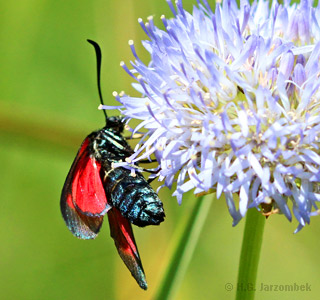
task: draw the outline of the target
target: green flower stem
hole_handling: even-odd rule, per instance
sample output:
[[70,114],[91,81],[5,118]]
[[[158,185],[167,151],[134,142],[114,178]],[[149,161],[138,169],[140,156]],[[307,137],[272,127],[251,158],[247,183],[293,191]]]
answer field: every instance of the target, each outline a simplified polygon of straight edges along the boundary
[[155,297],[152,299],[160,300],[175,299],[175,296],[178,290],[193,254],[195,248],[202,229],[209,211],[210,206],[212,202],[212,199],[201,197],[196,199],[194,208],[185,225],[179,228],[178,236],[176,244],[174,246],[173,251],[163,278],[160,284]]
[[265,217],[260,214],[256,209],[249,209],[247,213],[242,246],[239,268],[237,289],[236,300],[253,300],[255,295],[257,273],[260,254],[261,247],[262,243],[264,226],[265,222]]

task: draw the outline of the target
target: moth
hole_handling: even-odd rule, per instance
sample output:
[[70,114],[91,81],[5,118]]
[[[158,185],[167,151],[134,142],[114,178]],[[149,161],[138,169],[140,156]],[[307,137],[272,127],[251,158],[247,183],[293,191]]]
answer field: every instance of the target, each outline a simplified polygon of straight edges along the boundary
[[[121,167],[113,168],[113,163],[123,161],[134,152],[122,135],[124,128],[124,118],[114,116],[108,117],[105,111],[106,125],[101,129],[93,132],[85,138],[77,154],[65,181],[60,202],[61,211],[65,222],[72,234],[81,239],[94,239],[98,234],[103,222],[104,216],[108,215],[111,236],[114,240],[116,247],[121,258],[141,288],[147,289],[147,282],[136,243],[134,237],[131,224],[141,227],[160,224],[164,219],[165,215],[162,202],[142,174],[136,171],[134,176],[129,169]],[[103,104],[100,81],[101,59],[101,50],[98,44],[93,41],[87,41],[94,46],[97,59],[97,74],[98,90],[101,104]]]

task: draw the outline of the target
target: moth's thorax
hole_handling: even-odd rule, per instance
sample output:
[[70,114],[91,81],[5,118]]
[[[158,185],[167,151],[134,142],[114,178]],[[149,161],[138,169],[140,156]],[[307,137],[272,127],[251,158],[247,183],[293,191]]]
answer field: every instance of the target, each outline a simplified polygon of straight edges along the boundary
[[107,126],[97,131],[96,131],[89,135],[91,152],[95,159],[101,162],[107,161],[112,162],[116,162],[122,160],[131,155],[133,151],[120,132],[112,128],[109,128],[107,124]]

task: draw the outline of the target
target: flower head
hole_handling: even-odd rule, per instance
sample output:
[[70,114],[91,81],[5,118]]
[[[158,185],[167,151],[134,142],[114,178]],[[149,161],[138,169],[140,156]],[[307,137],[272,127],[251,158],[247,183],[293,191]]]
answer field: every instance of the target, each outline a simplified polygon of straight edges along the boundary
[[191,14],[183,9],[181,0],[176,2],[176,7],[168,0],[174,16],[171,20],[161,16],[165,29],[156,28],[151,16],[146,24],[138,20],[149,39],[142,43],[152,57],[147,66],[137,57],[133,42],[129,43],[135,58],[131,70],[122,62],[123,67],[136,81],[134,88],[141,93],[141,97],[131,97],[125,94],[115,96],[121,104],[121,112],[125,117],[142,121],[135,131],[143,127],[147,131],[130,159],[133,164],[154,154],[159,164],[158,177],[170,188],[175,188],[173,195],[181,202],[184,193],[192,189],[196,195],[215,191],[218,199],[223,193],[235,224],[245,215],[248,208],[256,207],[266,214],[281,212],[291,221],[293,213],[299,224],[297,231],[310,222],[310,216],[318,213],[317,203],[320,199],[320,100],[319,76],[320,40],[320,7],[313,8],[310,1],[302,0],[300,5],[287,2],[280,6],[275,0],[269,9],[269,1],[255,1],[251,7],[248,1],[241,1],[240,8],[231,0],[218,4],[213,12],[206,0],[198,1]]

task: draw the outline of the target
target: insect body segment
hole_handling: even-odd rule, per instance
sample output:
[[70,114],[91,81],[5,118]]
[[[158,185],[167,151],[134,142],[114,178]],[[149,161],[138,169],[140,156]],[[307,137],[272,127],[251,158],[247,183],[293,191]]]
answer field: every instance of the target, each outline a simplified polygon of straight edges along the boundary
[[105,177],[105,187],[106,195],[109,195],[113,206],[118,208],[123,216],[127,218],[132,223],[138,226],[143,227],[149,225],[157,225],[164,220],[164,213],[162,205],[156,193],[151,188],[143,176],[138,172],[135,177],[131,176],[129,170],[123,170],[114,169],[108,174],[113,175]]

